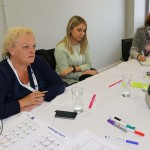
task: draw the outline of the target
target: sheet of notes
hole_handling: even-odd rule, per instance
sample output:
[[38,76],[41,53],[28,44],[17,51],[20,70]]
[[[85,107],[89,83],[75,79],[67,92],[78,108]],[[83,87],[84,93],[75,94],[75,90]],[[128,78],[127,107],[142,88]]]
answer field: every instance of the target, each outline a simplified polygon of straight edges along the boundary
[[4,126],[4,130],[2,134],[1,136],[0,134],[0,150],[15,150],[19,149],[28,150],[53,150],[61,149],[62,146],[69,141],[70,141],[70,137],[61,132],[54,128],[50,126],[38,119],[31,115],[33,114],[29,113],[22,113],[21,115],[10,122],[8,122],[8,126],[6,123]]
[[105,139],[101,138],[86,130],[84,130],[80,133],[77,136],[71,140],[71,142],[66,145],[65,146],[62,150],[122,150],[122,149],[106,141]]

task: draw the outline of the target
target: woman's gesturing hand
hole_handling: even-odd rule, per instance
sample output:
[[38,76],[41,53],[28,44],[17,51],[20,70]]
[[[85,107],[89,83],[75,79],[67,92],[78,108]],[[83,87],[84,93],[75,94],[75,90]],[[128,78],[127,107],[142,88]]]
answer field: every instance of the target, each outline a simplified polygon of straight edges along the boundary
[[44,102],[44,98],[45,94],[44,92],[36,91],[34,92],[33,92],[23,98],[19,100],[18,99],[20,106],[20,108],[21,110],[32,109],[36,106],[42,104]]

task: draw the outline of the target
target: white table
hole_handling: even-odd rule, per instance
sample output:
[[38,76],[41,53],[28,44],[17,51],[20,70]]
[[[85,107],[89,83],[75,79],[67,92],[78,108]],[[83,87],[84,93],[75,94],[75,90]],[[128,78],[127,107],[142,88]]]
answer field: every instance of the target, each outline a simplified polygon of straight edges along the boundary
[[[138,146],[117,141],[111,140],[107,140],[125,150],[150,150],[150,111],[147,106],[145,102],[145,93],[139,88],[132,88],[132,92],[131,97],[128,98],[122,97],[121,93],[122,91],[121,83],[113,86],[108,88],[108,86],[122,79],[122,75],[126,73],[132,74],[132,80],[137,82],[142,80],[142,74],[143,70],[150,70],[149,66],[142,67],[136,60],[131,60],[127,62],[122,62],[122,63],[112,68],[90,78],[86,79],[86,80],[68,87],[65,92],[61,95],[57,97],[49,103],[45,103],[40,106],[32,111],[36,115],[48,123],[52,123],[54,127],[67,134],[71,137],[73,137],[79,133],[83,130],[86,129],[103,138],[106,134],[114,137],[118,137],[130,140],[138,141],[139,145]],[[83,87],[84,91],[84,112],[78,115],[75,120],[63,119],[58,118],[52,119],[53,113],[56,109],[70,111],[72,111],[71,88],[75,86]],[[131,124],[135,125],[136,129],[146,134],[144,137],[128,132],[126,133],[111,125],[106,121],[111,117],[118,117]],[[96,94],[96,100],[92,108],[88,110],[88,106],[93,94]],[[5,120],[8,122],[10,118]]]

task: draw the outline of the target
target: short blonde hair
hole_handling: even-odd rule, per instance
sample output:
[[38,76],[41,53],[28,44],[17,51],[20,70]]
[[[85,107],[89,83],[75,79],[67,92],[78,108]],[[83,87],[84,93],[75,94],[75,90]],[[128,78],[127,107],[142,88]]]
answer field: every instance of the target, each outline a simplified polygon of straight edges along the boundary
[[33,35],[34,35],[32,29],[25,27],[21,27],[17,26],[19,27],[13,27],[8,30],[4,39],[3,46],[2,54],[3,58],[10,57],[9,48],[13,46],[15,46],[16,43],[18,39],[19,38],[24,35],[26,34]]

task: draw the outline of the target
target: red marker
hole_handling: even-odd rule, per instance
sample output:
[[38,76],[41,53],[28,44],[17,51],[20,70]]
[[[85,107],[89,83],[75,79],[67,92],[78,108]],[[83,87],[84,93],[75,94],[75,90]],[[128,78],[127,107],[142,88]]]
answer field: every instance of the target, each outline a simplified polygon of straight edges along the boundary
[[96,94],[94,94],[91,100],[88,108],[92,108],[92,106],[95,100],[96,96]]
[[111,87],[123,81],[121,80],[118,81],[108,86],[109,87]]
[[145,134],[139,131],[127,128],[127,130],[141,136],[145,136]]
[[143,133],[139,131],[135,130],[134,133],[140,135],[140,136],[144,136],[144,133]]

